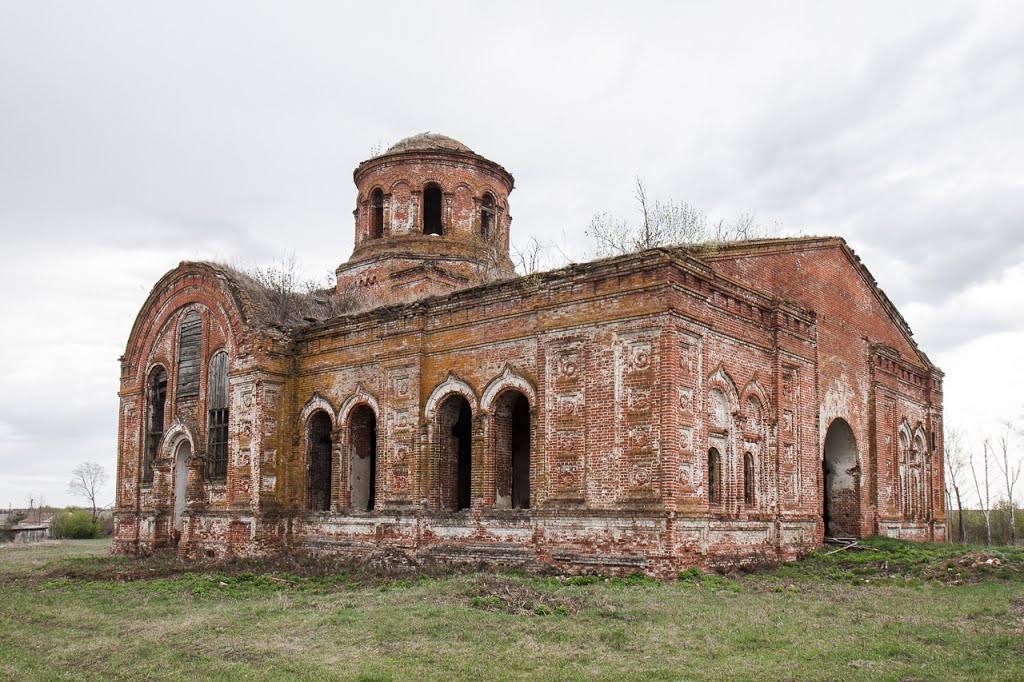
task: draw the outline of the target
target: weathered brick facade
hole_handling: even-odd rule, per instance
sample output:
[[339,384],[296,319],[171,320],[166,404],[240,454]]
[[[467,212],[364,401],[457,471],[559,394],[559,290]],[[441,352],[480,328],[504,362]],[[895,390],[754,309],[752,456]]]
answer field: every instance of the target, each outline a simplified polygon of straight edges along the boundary
[[[944,539],[941,373],[917,347],[905,323],[842,238],[805,238],[656,249],[516,278],[507,257],[511,174],[448,137],[421,134],[357,167],[356,249],[338,272],[338,294],[371,302],[360,312],[285,328],[261,323],[254,283],[224,267],[184,262],[158,283],[136,321],[122,364],[115,551],[140,553],[173,546],[179,553],[216,556],[278,551],[317,551],[441,560],[553,564],[565,570],[670,574],[684,567],[793,556],[832,535],[884,534],[919,539]],[[215,407],[217,352],[227,352],[227,414]],[[218,468],[216,417],[227,416],[226,465]],[[181,324],[191,312],[201,320],[199,343]],[[181,387],[198,363],[198,392]]]

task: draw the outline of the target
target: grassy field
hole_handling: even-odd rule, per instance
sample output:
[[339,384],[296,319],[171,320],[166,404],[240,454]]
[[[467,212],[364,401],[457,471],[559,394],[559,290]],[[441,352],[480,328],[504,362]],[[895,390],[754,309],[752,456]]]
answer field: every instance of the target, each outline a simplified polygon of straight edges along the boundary
[[676,580],[575,578],[406,570],[386,572],[317,560],[234,561],[216,565],[183,563],[168,557],[141,559],[109,557],[109,541],[73,541],[31,546],[0,546],[0,677],[19,680],[158,679],[343,679],[347,680],[576,679],[842,679],[1024,679],[1024,551],[1007,548],[988,550],[871,539],[872,550],[816,554],[803,561],[740,576],[707,575],[691,570]]

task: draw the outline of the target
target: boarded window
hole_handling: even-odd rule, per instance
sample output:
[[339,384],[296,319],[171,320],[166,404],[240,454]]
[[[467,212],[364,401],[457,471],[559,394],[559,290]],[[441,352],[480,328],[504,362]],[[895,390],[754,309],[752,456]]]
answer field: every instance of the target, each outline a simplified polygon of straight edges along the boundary
[[185,315],[180,327],[178,348],[177,389],[176,397],[197,396],[199,393],[200,377],[201,325],[201,319],[199,313],[195,311],[191,311]]
[[212,478],[221,478],[227,475],[228,449],[228,356],[225,351],[215,353],[211,361],[208,379],[207,407],[208,411],[208,475]]
[[494,221],[494,200],[493,196],[489,194],[485,194],[481,204],[481,224],[480,229],[482,238],[487,239],[490,235]]
[[153,480],[153,463],[157,455],[157,450],[164,431],[166,394],[167,394],[167,373],[163,367],[157,367],[152,372],[147,387],[147,413],[145,447],[143,461],[143,481],[149,482]]
[[443,233],[442,224],[442,193],[440,188],[436,185],[430,185],[425,188],[423,195],[423,233],[429,235],[440,235]]
[[379,239],[383,237],[384,223],[384,199],[382,190],[376,188],[371,195],[371,214],[370,237],[373,239]]
[[719,452],[714,448],[710,448],[708,456],[708,498],[710,503],[717,504],[721,502],[721,460]]
[[746,505],[751,506],[755,504],[754,458],[751,452],[747,452],[744,456],[744,501]]

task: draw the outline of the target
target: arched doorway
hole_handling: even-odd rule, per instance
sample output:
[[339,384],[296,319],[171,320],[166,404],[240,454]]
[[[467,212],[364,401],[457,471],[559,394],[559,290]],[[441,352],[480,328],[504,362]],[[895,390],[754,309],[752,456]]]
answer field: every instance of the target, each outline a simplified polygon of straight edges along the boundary
[[368,404],[361,404],[353,409],[349,418],[348,448],[349,452],[349,473],[351,506],[354,510],[369,511],[375,508],[376,469],[377,459],[377,420],[373,410]]
[[856,441],[850,425],[843,419],[837,418],[830,424],[825,438],[823,460],[823,489],[822,508],[825,536],[830,537],[858,537],[860,533],[859,471]]
[[530,408],[528,399],[519,390],[507,390],[495,401],[493,427],[495,466],[495,506],[499,508],[528,509],[530,505]]
[[182,531],[183,518],[187,497],[188,462],[192,454],[192,446],[188,440],[182,440],[175,449],[174,464],[174,495],[173,518],[173,529],[178,532]]
[[324,410],[318,410],[312,414],[309,420],[307,432],[308,444],[308,479],[307,494],[309,511],[326,511],[330,509],[331,495],[332,424],[331,418]]
[[434,484],[436,504],[438,508],[450,511],[456,511],[469,508],[471,504],[472,458],[472,409],[466,398],[458,394],[447,396],[438,409],[436,418]]

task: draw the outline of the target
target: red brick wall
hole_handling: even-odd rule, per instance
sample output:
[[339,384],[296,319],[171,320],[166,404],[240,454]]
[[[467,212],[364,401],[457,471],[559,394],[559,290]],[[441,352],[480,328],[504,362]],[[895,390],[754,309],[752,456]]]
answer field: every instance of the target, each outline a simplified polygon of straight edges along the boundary
[[[823,448],[826,431],[834,419],[842,418],[852,426],[860,457],[860,533],[887,532],[901,533],[902,521],[910,522],[906,532],[917,537],[932,534],[939,538],[945,533],[941,459],[941,372],[918,350],[905,323],[841,239],[794,240],[786,245],[772,244],[726,249],[706,257],[719,272],[755,285],[815,311],[818,331],[819,450]],[[905,420],[936,437],[923,473],[931,502],[918,518],[897,519],[894,465],[897,425]],[[885,528],[878,528],[875,519],[893,522]],[[875,357],[881,348],[885,360]]]
[[[280,547],[364,553],[388,551],[447,560],[541,561],[572,570],[643,571],[665,574],[685,566],[791,556],[822,539],[822,448],[826,421],[841,415],[853,427],[860,454],[857,514],[861,531],[925,537],[941,535],[941,466],[920,464],[925,499],[908,519],[902,512],[899,455],[887,454],[904,421],[928,434],[941,417],[940,376],[888,347],[902,335],[838,248],[761,256],[776,264],[760,269],[727,259],[713,259],[715,270],[680,253],[656,250],[452,293],[404,307],[383,308],[308,327],[290,345],[270,342],[246,327],[219,279],[204,273],[176,300],[175,283],[192,277],[187,266],[154,295],[172,300],[143,310],[156,333],[129,344],[129,357],[156,357],[174,342],[166,333],[185,306],[202,300],[213,346],[218,324],[232,346],[231,458],[224,496],[206,482],[197,487],[203,498],[190,500],[187,540],[179,552],[248,553]],[[138,411],[144,373],[128,361],[123,388],[119,520],[121,551],[159,545],[172,500],[166,484],[145,503],[132,496],[140,452]],[[531,510],[501,509],[507,466],[500,396],[510,388],[524,393],[531,403]],[[377,507],[372,513],[351,509],[347,489],[353,408],[359,404],[374,410],[378,427]],[[314,409],[325,409],[336,419],[331,512],[309,514],[306,510],[307,448],[304,421]],[[452,513],[451,458],[443,456],[452,421],[444,399],[463,395],[472,407],[472,509]],[[764,272],[786,269],[783,254],[814,275],[803,299],[788,304],[775,297]],[[722,496],[716,504],[708,502],[707,451],[712,446],[722,455]],[[743,456],[749,451],[755,459],[755,504],[744,501]],[[875,420],[876,403],[891,400],[891,416]],[[741,283],[745,269],[764,292]],[[168,419],[190,414],[175,402]],[[205,425],[195,425],[199,452]],[[851,313],[851,300],[868,307]]]

